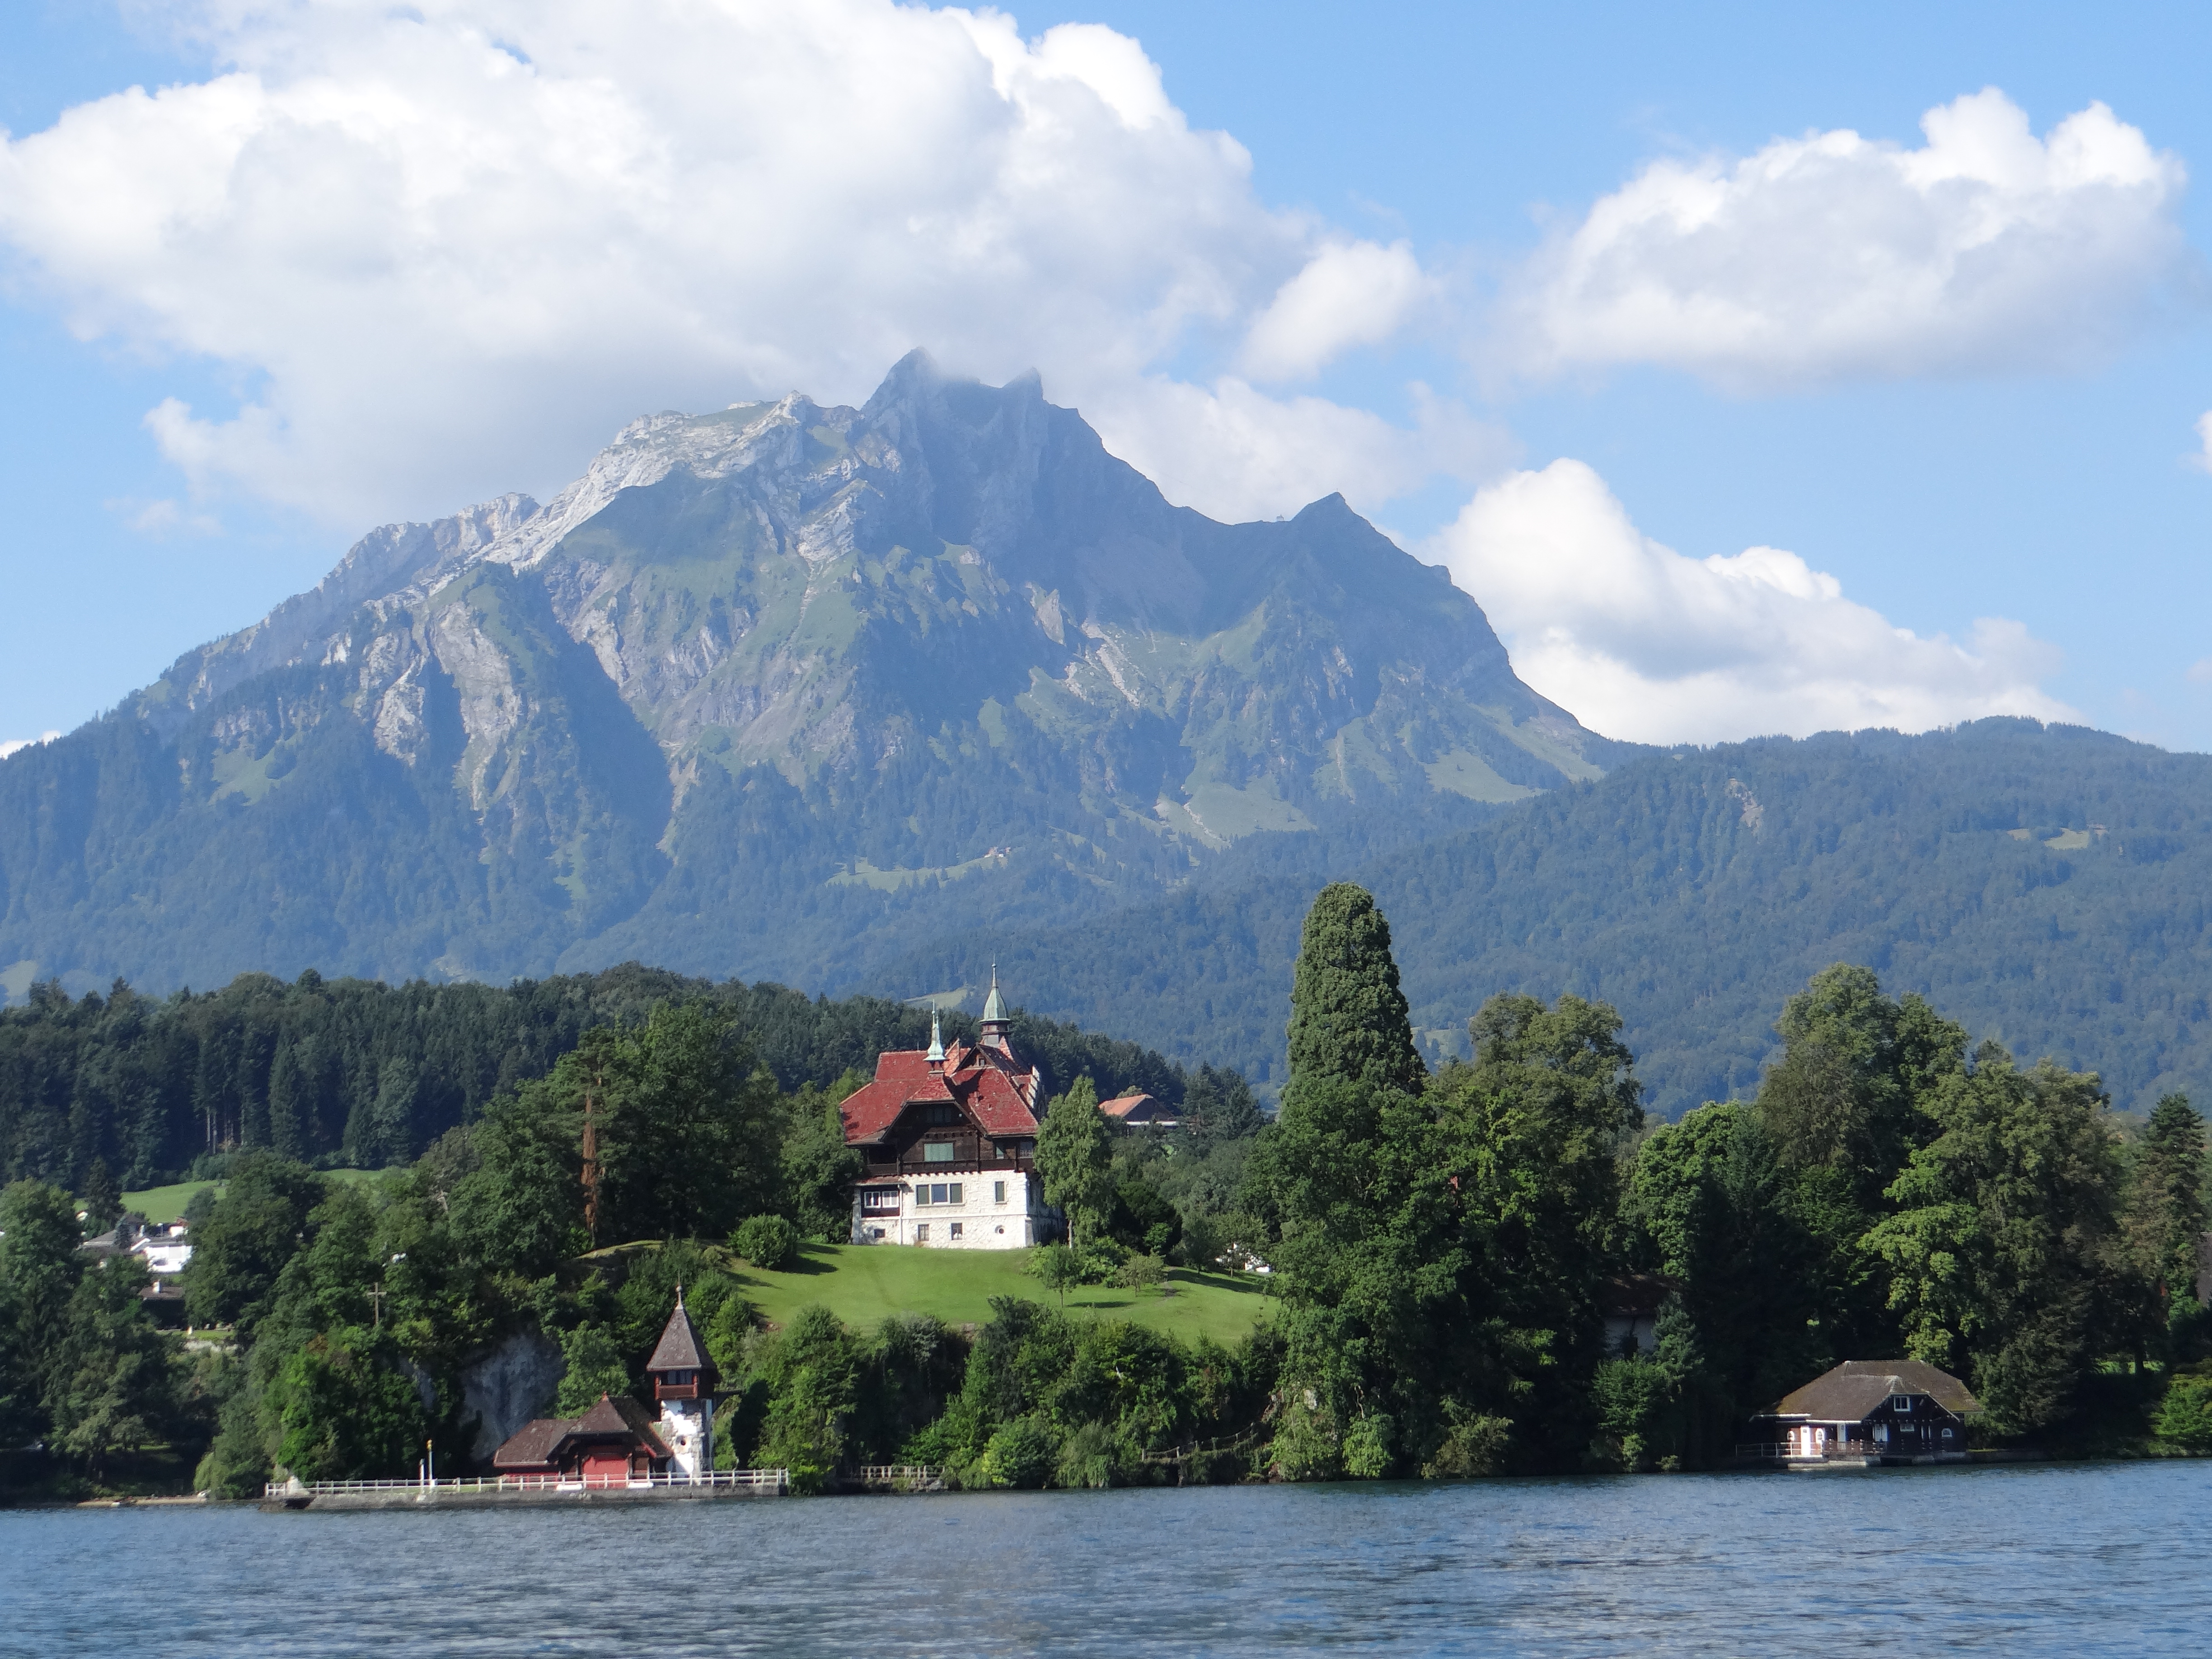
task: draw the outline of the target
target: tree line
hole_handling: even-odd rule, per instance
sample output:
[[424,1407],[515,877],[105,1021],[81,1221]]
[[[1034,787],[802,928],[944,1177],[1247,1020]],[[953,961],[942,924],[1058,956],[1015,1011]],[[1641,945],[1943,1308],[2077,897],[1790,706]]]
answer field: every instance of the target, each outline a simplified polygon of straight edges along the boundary
[[[552,1062],[374,1180],[339,1180],[265,1147],[234,1156],[220,1200],[202,1203],[186,1294],[193,1322],[231,1328],[236,1352],[182,1357],[144,1322],[127,1262],[88,1268],[59,1189],[24,1180],[0,1200],[0,1316],[9,1444],[37,1436],[87,1462],[162,1433],[202,1436],[201,1486],[243,1494],[280,1470],[313,1479],[410,1474],[426,1437],[465,1468],[467,1369],[501,1342],[536,1332],[560,1346],[559,1409],[636,1386],[679,1283],[725,1381],[723,1456],[793,1469],[804,1487],[862,1462],[929,1462],[975,1486],[1428,1476],[1711,1466],[1728,1461],[1746,1417],[1842,1358],[1923,1358],[1963,1376],[1988,1408],[1984,1431],[2070,1447],[2212,1449],[2212,1328],[2194,1297],[2208,1169],[2203,1121],[2177,1095],[2130,1128],[2093,1075],[2016,1060],[1858,966],[1825,969],[1779,1014],[1780,1056],[1749,1099],[1711,1103],[1668,1125],[1649,1116],[1615,1011],[1577,997],[1492,996],[1470,1020],[1471,1058],[1431,1070],[1416,1048],[1383,915],[1364,890],[1327,887],[1306,916],[1291,987],[1290,1079],[1278,1117],[1263,1120],[1241,1075],[1209,1067],[1183,1079],[1184,1127],[1162,1134],[1116,1128],[1098,1110],[1096,1079],[1079,1071],[1047,1107],[1036,1158],[1067,1237],[1032,1255],[1040,1297],[1004,1299],[973,1334],[916,1316],[855,1332],[817,1306],[771,1329],[744,1297],[743,1265],[771,1266],[799,1240],[842,1238],[858,1170],[835,1114],[860,1070],[786,1091],[726,1000],[665,998],[585,1031]],[[1049,1299],[1070,1279],[1154,1283],[1165,1261],[1206,1267],[1258,1259],[1279,1298],[1251,1338],[1227,1347],[1066,1313]],[[1607,1343],[1608,1288],[1632,1274],[1663,1289],[1654,1342],[1634,1351]]]
[[[135,1190],[218,1171],[226,1154],[261,1149],[317,1167],[380,1168],[409,1163],[446,1131],[476,1119],[495,1097],[545,1073],[592,1028],[638,1021],[656,1004],[697,1000],[717,1011],[786,1092],[872,1066],[877,1052],[927,1043],[929,1012],[878,998],[813,999],[769,981],[717,983],[629,964],[598,973],[491,986],[324,979],[312,969],[291,982],[249,973],[216,992],[147,999],[118,980],[107,994],[70,998],[52,981],[33,985],[25,1006],[0,1010],[0,1176],[45,1180],[80,1192],[114,1184]],[[1020,1051],[1060,1080],[1087,1073],[1115,1092],[1138,1089],[1179,1103],[1183,1071],[1148,1049],[1017,1010],[1012,1031]],[[945,1034],[975,1040],[974,1018],[948,1016]]]

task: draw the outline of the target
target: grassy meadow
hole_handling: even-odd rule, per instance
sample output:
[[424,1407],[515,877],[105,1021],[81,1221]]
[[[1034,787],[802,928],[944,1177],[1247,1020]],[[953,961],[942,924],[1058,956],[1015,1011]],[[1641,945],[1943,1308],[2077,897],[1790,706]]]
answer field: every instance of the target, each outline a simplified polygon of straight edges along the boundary
[[[953,1324],[986,1322],[994,1297],[1015,1297],[1053,1305],[1057,1299],[1024,1271],[1029,1250],[969,1251],[881,1245],[808,1245],[790,1269],[770,1272],[744,1264],[736,1270],[745,1295],[769,1321],[781,1325],[808,1304],[822,1303],[851,1328],[868,1330],[895,1312],[923,1312]],[[1086,1285],[1068,1291],[1065,1306],[1071,1316],[1123,1318],[1190,1341],[1202,1334],[1228,1345],[1247,1336],[1268,1308],[1265,1279],[1248,1274],[1171,1268],[1164,1283],[1174,1294]]]

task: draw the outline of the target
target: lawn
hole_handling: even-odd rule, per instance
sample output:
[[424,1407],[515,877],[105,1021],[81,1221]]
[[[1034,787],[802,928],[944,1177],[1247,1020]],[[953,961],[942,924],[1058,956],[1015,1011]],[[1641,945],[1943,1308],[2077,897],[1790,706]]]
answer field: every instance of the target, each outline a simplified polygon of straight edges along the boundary
[[[744,1267],[737,1273],[746,1295],[767,1319],[780,1325],[808,1304],[822,1303],[853,1329],[871,1330],[890,1313],[926,1311],[951,1324],[987,1322],[993,1297],[1010,1296],[1053,1304],[1057,1299],[1022,1270],[1030,1252],[937,1249],[894,1246],[809,1245],[793,1268],[773,1272]],[[1247,1336],[1268,1310],[1265,1279],[1252,1275],[1175,1268],[1165,1278],[1174,1295],[1089,1285],[1068,1291],[1065,1305],[1071,1316],[1124,1318],[1191,1341],[1202,1334],[1226,1345]]]
[[[222,1182],[210,1181],[185,1182],[123,1194],[125,1209],[143,1214],[150,1224],[161,1224],[179,1220],[193,1194],[204,1188],[215,1188],[220,1196]],[[341,1182],[373,1181],[391,1171],[335,1169],[319,1171],[325,1180]]]
[[204,1181],[185,1182],[123,1194],[124,1208],[143,1215],[150,1224],[163,1224],[180,1219],[192,1195],[203,1188],[214,1187],[220,1192],[221,1183]]

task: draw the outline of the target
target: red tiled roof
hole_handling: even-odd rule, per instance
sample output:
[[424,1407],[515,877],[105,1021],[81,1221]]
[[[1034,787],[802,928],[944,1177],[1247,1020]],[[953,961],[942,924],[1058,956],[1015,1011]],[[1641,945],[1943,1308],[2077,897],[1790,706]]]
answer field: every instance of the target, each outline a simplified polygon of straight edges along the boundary
[[996,1135],[1030,1135],[1037,1133],[1034,1073],[1013,1070],[1017,1063],[1010,1053],[969,1048],[957,1042],[948,1051],[942,1076],[931,1076],[925,1051],[887,1051],[879,1054],[875,1078],[840,1104],[848,1144],[875,1139],[889,1130],[909,1103],[951,1101],[959,1105],[983,1133]]

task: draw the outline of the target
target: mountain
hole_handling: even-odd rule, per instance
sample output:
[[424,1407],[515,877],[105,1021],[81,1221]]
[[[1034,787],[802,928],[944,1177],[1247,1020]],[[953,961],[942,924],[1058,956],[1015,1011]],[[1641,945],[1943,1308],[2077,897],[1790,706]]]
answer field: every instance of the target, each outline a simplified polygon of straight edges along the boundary
[[1254,836],[1355,857],[1480,822],[1504,804],[1599,775],[1638,751],[1596,736],[1522,684],[1476,604],[1329,495],[1287,521],[1225,526],[1173,506],[1030,377],[998,389],[945,377],[915,353],[860,410],[803,398],[637,421],[550,504],[510,495],[434,525],[386,527],[362,539],[324,582],[246,630],[191,653],[106,718],[0,764],[0,982],[19,997],[36,975],[83,988],[121,974],[153,990],[252,970],[504,980],[641,959],[674,969],[836,988],[871,981],[956,931],[1060,923],[1157,897]]
[[1706,1100],[1748,1093],[1778,1048],[1771,1026],[1785,999],[1837,960],[1871,965],[1894,994],[1917,991],[1981,1039],[2100,1073],[2121,1108],[2146,1109],[2168,1090],[2212,1098],[2212,756],[2163,750],[2085,729],[1996,718],[1915,737],[1881,732],[1773,739],[1649,756],[1497,814],[1490,823],[1370,858],[1336,860],[1261,836],[1176,893],[1079,925],[956,933],[889,972],[907,982],[960,983],[993,957],[1036,1006],[1065,1011],[1176,1056],[1239,1064],[1257,1080],[1280,1080],[1289,969],[1303,914],[1322,881],[1344,876],[1370,887],[1388,919],[1415,1023],[1435,1056],[1465,1051],[1465,1022],[1488,994],[1575,993],[1618,1006],[1651,1106],[1672,1117]]

